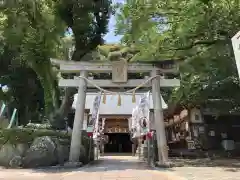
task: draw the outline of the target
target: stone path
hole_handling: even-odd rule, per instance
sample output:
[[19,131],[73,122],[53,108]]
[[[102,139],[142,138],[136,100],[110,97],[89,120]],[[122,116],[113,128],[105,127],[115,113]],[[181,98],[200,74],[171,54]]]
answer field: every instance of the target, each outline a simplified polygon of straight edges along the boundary
[[173,176],[171,172],[165,172],[157,170],[153,170],[148,167],[145,163],[139,162],[136,157],[126,156],[104,156],[99,161],[92,165],[86,166],[85,167],[73,170],[56,169],[54,170],[50,169],[38,170],[30,170],[16,169],[18,170],[2,169],[0,171],[0,180],[28,180],[32,179],[39,180],[79,180],[83,179],[86,180],[181,180],[181,177]]

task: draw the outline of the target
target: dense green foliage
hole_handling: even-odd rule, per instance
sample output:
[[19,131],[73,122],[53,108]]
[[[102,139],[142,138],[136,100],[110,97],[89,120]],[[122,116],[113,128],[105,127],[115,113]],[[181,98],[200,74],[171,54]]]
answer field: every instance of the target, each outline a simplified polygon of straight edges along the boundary
[[[62,0],[57,0],[55,8],[58,16],[63,20],[68,27],[72,29],[74,37],[74,50],[72,56],[68,58],[75,61],[86,61],[93,60],[93,53],[99,45],[103,44],[103,36],[107,31],[108,20],[110,16],[111,10],[111,0],[89,0],[91,1],[73,0],[68,1]],[[54,112],[51,117],[50,120],[54,128],[60,129],[65,128],[65,118],[71,110],[73,100],[73,96],[76,91],[72,88],[66,88],[63,100],[61,105],[59,109]]]
[[[68,101],[62,101],[62,105],[59,104],[60,93],[57,83],[57,74],[59,73],[52,68],[50,60],[51,57],[77,60],[81,60],[88,53],[95,49],[98,45],[103,43],[102,37],[107,31],[108,20],[111,10],[111,1],[107,0],[86,1],[76,0],[64,1],[66,0],[38,0],[40,1],[32,0],[6,0],[1,2],[0,23],[0,84],[9,86],[9,90],[6,94],[0,91],[0,99],[5,100],[11,108],[17,108],[20,119],[20,124],[25,124],[30,120],[34,121],[39,112],[43,113],[47,115],[54,111],[53,117],[57,117],[63,119],[68,113],[71,106],[70,100],[75,90],[66,90],[65,96]],[[64,33],[68,27],[73,30],[74,37],[64,37]],[[73,49],[73,53],[69,53],[69,48]],[[60,123],[64,126],[64,123]]]
[[[125,45],[104,45],[103,36],[107,31],[107,25],[112,9],[111,0],[92,0],[88,1],[78,0],[30,0],[6,0],[1,4],[0,19],[0,85],[7,85],[10,90],[6,93],[0,90],[0,99],[6,101],[10,106],[18,109],[21,124],[25,124],[30,120],[38,119],[39,113],[49,114],[53,112],[50,119],[56,128],[64,128],[64,119],[70,111],[75,89],[69,88],[65,89],[61,106],[59,101],[61,93],[57,85],[58,73],[51,65],[50,57],[62,58],[77,61],[90,60],[111,60],[122,59],[128,61],[179,60],[180,66],[182,84],[180,88],[176,88],[171,92],[169,103],[178,104],[185,106],[204,104],[224,107],[227,111],[237,110],[240,105],[239,84],[237,78],[235,63],[230,38],[239,30],[240,24],[239,0],[189,0],[166,0],[162,1],[154,0],[126,0],[126,3],[120,6],[117,16],[117,34],[123,35],[122,41]],[[64,33],[68,27],[73,31],[73,37],[65,37]]]
[[186,106],[199,104],[203,105],[205,104],[219,108],[223,108],[227,111],[237,110],[240,104],[239,85],[237,78],[235,62],[232,50],[231,42],[231,38],[235,33],[239,31],[240,23],[240,10],[239,1],[233,0],[226,1],[222,0],[167,0],[163,1],[151,0],[143,0],[135,1],[127,0],[125,5],[120,6],[120,10],[118,17],[117,33],[123,35],[122,42],[129,44],[134,43],[139,50],[141,55],[151,59],[157,60],[168,59],[185,60],[180,65],[180,69],[182,81],[180,88],[175,88],[170,99],[170,103]]
[[[48,57],[54,56],[57,54],[60,35],[63,31],[63,23],[55,15],[54,4],[51,0],[31,1],[25,0],[23,1],[6,1],[1,8],[2,10],[0,14],[1,18],[0,34],[0,38],[2,46],[0,48],[0,79],[0,84],[9,86],[9,91],[7,94],[7,99],[10,106],[18,109],[21,124],[22,123],[27,123],[29,119],[36,118],[34,113],[44,107],[47,113],[58,107],[59,99],[56,75],[53,71]],[[1,93],[1,95],[6,97],[6,94]],[[45,101],[42,100],[44,96]]]
[[99,44],[103,44],[104,42],[102,37],[107,31],[108,20],[110,16],[111,10],[111,0],[92,0],[88,1],[84,0],[85,1],[79,0],[68,0],[70,1],[62,0],[57,0],[56,7],[57,12],[59,16],[63,19],[67,26],[71,28],[73,32],[75,41],[75,50],[72,59],[76,61],[80,61],[86,54],[94,50]]

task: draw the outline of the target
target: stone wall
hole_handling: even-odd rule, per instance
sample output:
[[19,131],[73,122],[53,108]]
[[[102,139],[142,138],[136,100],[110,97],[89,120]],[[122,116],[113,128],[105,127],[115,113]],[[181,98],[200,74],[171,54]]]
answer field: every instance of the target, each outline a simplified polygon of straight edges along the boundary
[[[0,130],[0,166],[11,168],[17,168],[21,167],[26,168],[34,168],[39,167],[59,165],[63,165],[67,161],[69,156],[70,142],[70,138],[69,134],[65,132],[43,129],[19,128],[13,129],[4,129]],[[89,155],[89,147],[90,139],[88,138],[86,133],[83,133],[82,139],[83,145],[81,149],[81,153],[80,162],[87,163],[91,160],[93,160],[93,150]]]

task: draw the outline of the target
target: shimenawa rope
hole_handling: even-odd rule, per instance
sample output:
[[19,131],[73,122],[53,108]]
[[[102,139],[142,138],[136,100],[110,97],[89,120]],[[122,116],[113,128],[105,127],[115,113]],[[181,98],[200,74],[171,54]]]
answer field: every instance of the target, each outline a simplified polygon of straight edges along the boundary
[[135,93],[136,91],[137,90],[142,87],[146,84],[150,82],[152,80],[156,78],[160,77],[162,76],[157,75],[152,77],[151,77],[146,80],[142,83],[140,84],[136,87],[132,89],[122,92],[117,92],[106,90],[100,87],[87,78],[82,76],[78,76],[78,77],[83,79],[87,81],[87,83],[91,84],[92,85],[102,92],[103,94],[103,102],[105,105],[106,101],[106,95],[109,94],[114,95],[118,95],[118,106],[121,106],[121,94],[132,94],[132,102],[135,103],[136,101]]

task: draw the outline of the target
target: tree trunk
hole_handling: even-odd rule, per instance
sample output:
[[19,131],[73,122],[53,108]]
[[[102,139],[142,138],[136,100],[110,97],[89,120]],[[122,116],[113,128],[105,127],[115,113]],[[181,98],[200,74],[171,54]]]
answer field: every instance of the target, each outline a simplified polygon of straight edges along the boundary
[[53,113],[50,117],[50,122],[53,128],[56,129],[65,129],[66,127],[66,121],[65,119],[70,111],[72,107],[72,104],[74,100],[74,94],[76,93],[76,89],[74,88],[66,88],[65,90],[65,94],[61,104],[60,108]]

